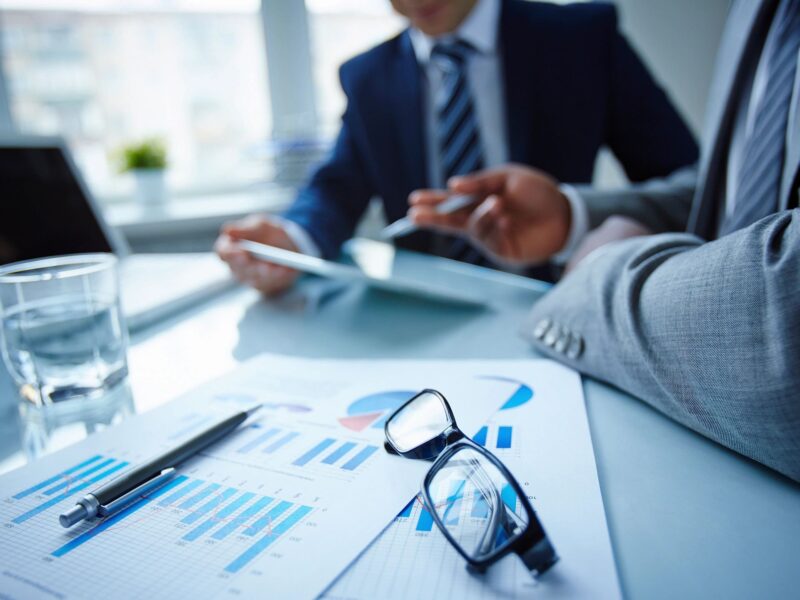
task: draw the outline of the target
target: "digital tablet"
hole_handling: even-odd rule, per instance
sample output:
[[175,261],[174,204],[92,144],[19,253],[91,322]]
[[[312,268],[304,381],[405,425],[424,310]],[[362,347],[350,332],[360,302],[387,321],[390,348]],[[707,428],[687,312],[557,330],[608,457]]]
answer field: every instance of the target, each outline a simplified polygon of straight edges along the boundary
[[486,306],[487,300],[479,295],[438,285],[425,281],[417,281],[407,276],[399,277],[390,273],[368,273],[357,266],[330,261],[283,249],[246,240],[240,240],[238,245],[256,258],[305,272],[328,278],[346,281],[361,282],[372,287],[400,294],[425,298],[441,302],[472,306]]

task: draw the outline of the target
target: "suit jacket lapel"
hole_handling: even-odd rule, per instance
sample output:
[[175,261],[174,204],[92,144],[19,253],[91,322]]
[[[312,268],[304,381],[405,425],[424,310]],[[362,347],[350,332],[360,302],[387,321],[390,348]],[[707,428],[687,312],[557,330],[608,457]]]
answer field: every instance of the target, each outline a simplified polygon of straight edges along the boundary
[[795,79],[787,128],[787,144],[779,200],[779,210],[784,210],[793,204],[791,196],[794,191],[792,187],[797,175],[800,164],[800,53],[798,53],[798,68],[795,74]]
[[399,142],[398,159],[402,162],[406,178],[411,190],[428,187],[427,162],[423,128],[425,127],[422,104],[422,80],[423,74],[417,62],[408,32],[407,30],[401,36],[398,55],[393,68],[394,72],[387,81],[395,85],[390,94],[395,107],[391,114],[396,115],[395,122],[397,138]]
[[761,39],[759,33],[773,3],[769,0],[745,0],[734,4],[728,17],[728,21],[717,54],[717,66],[710,90],[703,139],[704,150],[699,171],[697,192],[689,219],[688,230],[702,236],[710,237],[725,171],[732,117],[740,98],[738,91],[749,69],[755,68]]

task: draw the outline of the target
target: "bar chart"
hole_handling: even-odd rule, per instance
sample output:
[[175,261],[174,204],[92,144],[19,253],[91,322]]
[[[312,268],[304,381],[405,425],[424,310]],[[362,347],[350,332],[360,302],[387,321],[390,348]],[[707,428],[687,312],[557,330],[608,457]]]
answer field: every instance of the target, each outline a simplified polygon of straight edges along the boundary
[[[468,482],[461,480],[451,481],[449,491],[441,505],[437,505],[437,511],[441,516],[444,523],[448,528],[455,528],[467,517],[475,519],[485,519],[489,517],[490,508],[483,493],[473,488]],[[431,532],[434,526],[434,517],[425,505],[421,496],[417,496],[395,517],[395,522],[413,525],[414,531],[424,533]],[[517,510],[518,497],[514,488],[510,484],[506,484],[500,491],[500,496],[504,503],[513,511]]]
[[[137,538],[148,530],[159,530],[159,539],[167,539],[172,535],[189,551],[193,544],[205,540],[228,544],[229,550],[220,555],[226,557],[219,570],[231,574],[238,573],[307,519],[317,508],[296,498],[300,494],[294,494],[291,498],[257,492],[207,479],[180,474],[136,503],[105,519],[79,525],[70,539],[49,552],[53,559],[63,559],[82,548],[96,544],[111,534],[110,545],[120,544],[120,536],[129,539]],[[57,527],[56,516],[84,493],[112,478],[128,466],[130,462],[96,454],[13,494],[5,503],[6,510],[13,511],[8,522],[15,526],[42,521],[42,527]],[[171,534],[162,526],[172,524]]]
[[297,467],[312,467],[335,468],[345,471],[355,471],[373,455],[379,448],[375,445],[329,437],[314,440],[312,436],[276,426],[264,427],[250,427],[254,432],[248,440],[237,448],[235,453],[239,455],[275,454],[283,450],[282,456],[288,457],[290,464]]
[[12,518],[11,522],[18,525],[38,516],[52,508],[75,496],[79,492],[99,483],[112,477],[127,466],[128,462],[100,455],[96,455],[63,471],[56,475],[15,494],[13,500],[34,499],[36,504]]
[[476,444],[493,449],[503,450],[512,448],[513,432],[513,426],[483,426],[472,438]]
[[154,504],[161,508],[177,508],[177,522],[185,526],[193,526],[180,537],[183,542],[195,542],[203,538],[222,541],[234,534],[239,537],[233,546],[239,547],[242,541],[248,542],[243,550],[239,550],[224,567],[225,572],[236,573],[279,540],[313,511],[313,507],[269,496],[260,496],[256,493],[180,475],[139,502],[105,520],[74,538],[51,553],[54,558],[64,557],[105,532],[117,528],[127,519]]

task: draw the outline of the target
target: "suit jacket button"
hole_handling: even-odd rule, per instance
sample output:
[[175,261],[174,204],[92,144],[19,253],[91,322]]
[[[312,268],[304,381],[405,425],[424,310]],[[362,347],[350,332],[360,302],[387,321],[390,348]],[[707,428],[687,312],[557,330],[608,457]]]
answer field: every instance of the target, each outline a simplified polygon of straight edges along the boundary
[[572,335],[570,331],[562,328],[562,334],[555,343],[554,348],[558,353],[564,354],[570,343],[572,339]]
[[543,341],[546,346],[553,348],[556,342],[561,335],[562,328],[557,325],[553,325],[549,330],[545,336]]
[[541,340],[549,329],[552,323],[550,319],[545,318],[539,321],[533,330],[533,334],[535,338]]
[[566,351],[566,356],[571,359],[577,359],[583,353],[584,347],[584,342],[583,337],[577,334],[573,334],[571,337],[571,341]]

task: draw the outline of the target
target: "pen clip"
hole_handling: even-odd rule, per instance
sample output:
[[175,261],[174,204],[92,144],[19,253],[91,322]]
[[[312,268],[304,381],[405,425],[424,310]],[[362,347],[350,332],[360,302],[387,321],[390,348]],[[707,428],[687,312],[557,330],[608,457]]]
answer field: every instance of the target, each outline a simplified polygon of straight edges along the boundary
[[97,515],[101,517],[107,517],[138,501],[150,492],[154,491],[166,483],[175,475],[176,470],[173,466],[163,470],[152,478],[146,481],[107,504],[98,506]]

